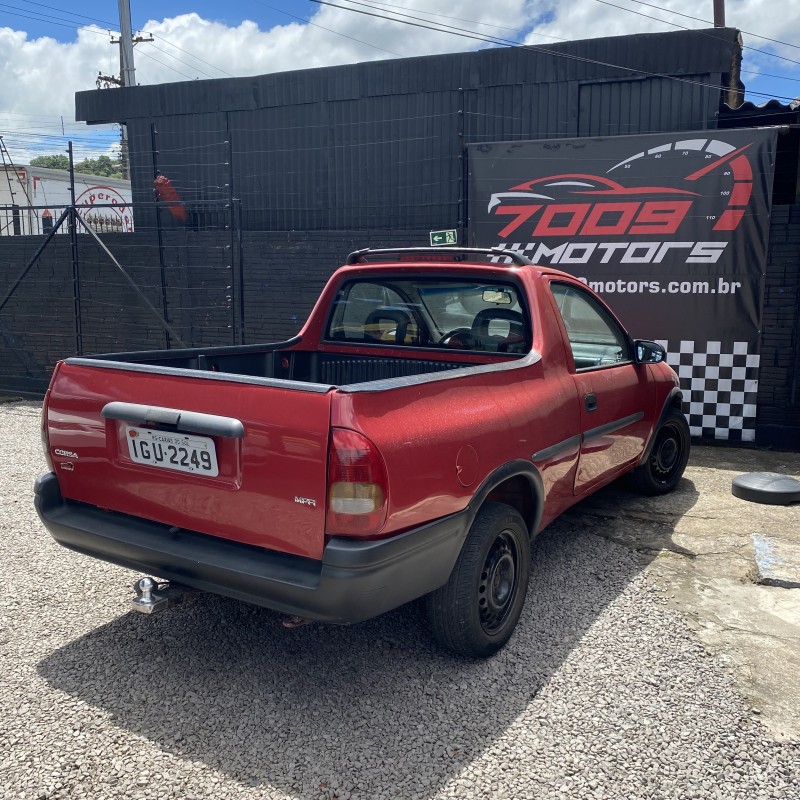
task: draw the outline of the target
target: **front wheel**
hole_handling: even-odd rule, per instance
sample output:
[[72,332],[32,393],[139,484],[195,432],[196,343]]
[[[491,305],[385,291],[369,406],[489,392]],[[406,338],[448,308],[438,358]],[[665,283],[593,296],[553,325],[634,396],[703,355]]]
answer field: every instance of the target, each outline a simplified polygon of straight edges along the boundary
[[487,503],[481,509],[473,522],[462,550],[447,583],[426,597],[426,610],[434,636],[442,646],[456,654],[476,658],[488,657],[504,646],[511,636],[520,616],[526,595],[531,558],[529,533],[523,519],[515,509],[501,503]]
[[652,495],[666,494],[674,489],[682,476],[688,461],[690,450],[690,430],[684,414],[678,408],[671,408],[655,435],[655,440],[647,461],[631,473],[631,481],[635,489],[645,494]]

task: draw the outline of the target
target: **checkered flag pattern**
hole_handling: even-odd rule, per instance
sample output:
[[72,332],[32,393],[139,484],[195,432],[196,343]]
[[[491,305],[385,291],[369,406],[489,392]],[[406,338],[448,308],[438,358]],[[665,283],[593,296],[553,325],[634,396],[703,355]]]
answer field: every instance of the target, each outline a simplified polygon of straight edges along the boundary
[[693,341],[659,340],[668,352],[667,361],[678,374],[684,395],[684,406],[692,436],[734,441],[751,442],[755,440],[756,401],[760,355],[748,353],[748,342]]

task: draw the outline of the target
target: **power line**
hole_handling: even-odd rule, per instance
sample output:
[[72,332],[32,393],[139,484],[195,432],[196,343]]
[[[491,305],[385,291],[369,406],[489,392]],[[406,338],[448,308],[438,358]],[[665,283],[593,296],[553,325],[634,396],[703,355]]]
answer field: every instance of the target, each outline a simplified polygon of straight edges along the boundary
[[[371,11],[365,11],[347,6],[338,5],[327,0],[308,0],[318,4],[420,28],[490,43],[516,47],[523,50],[612,68],[650,77],[657,77],[672,81],[723,91],[728,91],[730,87],[675,76],[612,63],[564,52],[555,51],[539,45],[533,46],[500,37],[485,36],[463,29],[448,25],[432,26],[409,21],[421,18],[395,12],[397,16],[409,18],[400,19]],[[751,94],[771,98],[793,100],[793,97],[770,94],[751,90]],[[348,2],[374,9],[370,4],[353,0]]]
[[[502,26],[469,19],[461,18],[439,13],[435,13],[430,11],[419,11],[416,13],[422,13],[429,17],[439,18],[479,25],[492,28],[499,30],[506,30],[515,32],[519,31],[519,27]],[[382,7],[392,12],[396,8],[400,8],[407,11],[417,9],[411,9],[407,6],[400,6],[390,3],[380,2],[373,0],[372,5]],[[531,32],[534,35],[561,42],[570,41],[564,38],[550,35]]]
[[[397,12],[390,12],[400,17],[404,17],[408,19],[399,19],[375,12],[379,10],[369,4],[350,0],[353,4],[375,9],[371,11],[364,11],[359,9],[342,6],[323,0],[308,0],[319,5],[327,6],[393,22],[397,22],[418,28],[430,30],[441,33],[447,33],[479,41],[497,44],[501,42],[500,37],[492,37],[488,35],[477,34],[466,29],[448,25],[440,25],[436,26],[420,24],[408,20],[420,20],[424,22],[430,22],[431,20]],[[513,43],[519,45],[518,41]]]
[[[665,7],[659,6],[640,0],[632,0],[632,2],[636,2],[640,5],[650,7],[669,12],[669,13],[701,22],[705,24],[713,25],[714,22],[676,11]],[[798,49],[800,49],[800,45],[790,43],[768,37],[748,31],[740,29],[742,33],[767,41]]]
[[[205,76],[212,79],[215,77],[204,70],[178,57],[173,55],[158,47],[150,41],[144,41],[143,44],[148,44],[159,53],[169,58],[171,58],[188,67],[195,70]],[[138,53],[146,55],[143,49],[139,47]]]
[[197,76],[191,76],[163,62],[151,55],[145,51],[140,51],[140,54],[154,61],[184,77],[190,80],[194,80]]
[[400,57],[402,57],[402,55],[394,51],[383,48],[373,44],[340,32],[331,29],[311,21],[274,7],[258,0],[252,0],[258,4],[265,7],[275,12],[280,13],[302,22],[307,25],[313,26],[334,34],[386,53]]
[[[632,9],[612,3],[607,0],[594,0],[597,2],[606,5],[640,16],[685,30],[696,30],[698,29],[689,28],[678,23],[666,20]],[[743,45],[741,48],[754,52],[795,64],[800,64],[800,61],[796,60],[767,51]],[[710,38],[721,38],[709,32],[705,31],[696,31]]]
[[[145,32],[168,45],[211,67],[218,70],[220,72],[229,77],[235,77],[235,76],[223,69],[211,63],[167,40],[161,35],[145,31]],[[165,55],[169,55],[166,52]]]
[[[681,28],[685,30],[697,30],[658,18],[621,6],[616,5],[606,0],[595,0],[598,2],[632,13]],[[746,49],[793,63],[800,64],[800,61],[795,61],[779,55],[760,50],[756,48],[746,47]],[[392,11],[395,15],[422,21],[432,21],[423,17],[419,17],[400,13],[401,12]],[[502,39],[499,37],[490,37],[503,43],[509,43],[516,46],[529,47],[513,40]],[[357,0],[344,0],[344,2],[349,2],[355,5],[359,5],[374,9],[374,5],[370,3],[360,2]],[[751,90],[751,94],[755,94],[760,96],[775,97],[779,97],[783,99],[794,99],[787,96],[771,95]],[[662,76],[675,80],[679,80],[683,82],[690,82],[704,85],[700,82],[694,81],[688,81],[672,76]],[[712,38],[721,38],[711,33],[704,31],[696,31]],[[465,31],[464,29],[453,26],[442,26],[453,30],[451,31]],[[556,55],[556,53],[537,46],[538,50]],[[348,9],[342,6],[335,6],[346,10],[357,11],[357,9]],[[405,22],[405,20],[388,18],[398,22]],[[611,65],[626,69],[630,69],[619,65]],[[725,91],[727,87],[715,87]],[[377,3],[377,5],[384,6],[388,5],[384,3]],[[557,54],[567,58],[567,54]],[[320,2],[320,0],[311,0],[311,2]],[[320,4],[334,5],[330,3],[322,3]],[[648,73],[643,70],[644,74],[654,74]],[[591,62],[591,59],[583,59]],[[466,31],[468,33],[474,33],[471,31]],[[646,6],[651,4],[644,3]],[[357,12],[360,13],[369,13],[367,12]],[[640,0],[631,0],[637,2]],[[592,62],[595,63],[603,63],[601,62]],[[712,84],[704,84],[710,86]],[[445,32],[452,32],[450,31],[442,31]]]
[[[32,16],[14,11],[4,11],[0,10],[0,13],[33,20],[39,22],[43,22],[47,24],[68,28],[74,30],[80,29],[103,36],[107,35],[108,31],[97,29],[97,26],[79,26],[76,24],[67,24],[64,22],[60,22],[41,16]],[[1,3],[0,7],[9,8]]]
[[[48,129],[32,127],[26,129],[11,127],[7,124],[2,126],[9,135],[48,138],[60,140],[67,139],[94,141],[95,137],[83,134],[76,127],[62,134],[42,132]],[[101,136],[106,137],[108,133],[117,135],[113,132],[98,131],[98,140]],[[85,126],[81,131],[86,131]]]
[[740,71],[744,74],[749,74],[757,76],[795,82],[800,82],[800,78],[798,78],[782,75],[777,75],[766,73],[761,72],[757,70],[749,70],[743,69]]
[[[409,20],[416,20],[420,22],[433,22],[428,18],[411,15],[392,10],[393,17],[374,12],[382,10],[373,5],[350,0],[354,4],[360,5],[374,10],[371,12],[339,5],[324,0],[310,0],[320,5],[326,5],[336,8],[430,30],[441,33],[445,33],[488,43],[519,47],[523,49],[534,49],[539,52],[559,57],[582,61],[680,82],[703,86],[724,91],[728,88],[704,82],[667,75],[649,72],[621,65],[607,63],[566,53],[548,50],[541,46],[526,45],[518,41],[482,34],[455,26],[438,24],[434,26],[415,23]],[[14,11],[6,10],[4,13],[45,23],[73,29],[80,28],[103,36],[106,32],[97,30],[95,25],[80,25],[70,20],[59,20],[34,12],[35,16],[19,13],[20,8],[6,4],[0,4],[0,9],[14,9]],[[280,10],[256,0],[259,4],[309,24],[382,51],[395,55],[399,54],[330,29]],[[224,70],[170,42],[160,35],[155,35],[158,39],[230,77],[235,77]],[[622,6],[618,6],[605,0],[596,0],[601,3],[664,23],[691,30],[675,23],[645,14]],[[107,21],[74,13],[43,4],[30,2],[30,4],[64,13],[74,17],[78,17],[118,27]],[[193,77],[143,51],[139,52],[164,67],[192,81]],[[153,45],[156,51],[185,65],[196,70],[210,78],[214,76]],[[431,16],[459,21],[465,21],[500,29],[504,28],[461,18],[427,12]],[[800,62],[755,48],[748,47],[749,50],[797,64]],[[775,97],[779,99],[793,100],[793,97],[769,94],[764,92],[751,91],[748,93],[764,97]],[[787,46],[799,47],[790,43],[772,39],[744,31],[750,35]],[[690,15],[669,11],[672,13],[706,23],[707,21]],[[638,0],[632,0],[643,5],[655,8],[660,7]],[[378,6],[388,7],[387,3],[377,3]],[[798,80],[791,78],[784,78],[788,80]],[[768,76],[778,78],[784,76]]]
[[98,22],[115,29],[119,26],[117,22],[111,22],[69,11],[64,9],[35,2],[28,0],[27,5],[32,5],[41,7],[71,16],[89,20],[93,22]]
[[[72,12],[56,7],[34,2],[29,2],[29,5],[34,5],[67,14],[67,15],[77,17],[106,25],[115,30],[118,28],[118,22],[112,22]],[[161,35],[149,33],[153,36],[166,44],[215,69],[230,77],[235,77],[223,69],[180,47],[169,41]]]

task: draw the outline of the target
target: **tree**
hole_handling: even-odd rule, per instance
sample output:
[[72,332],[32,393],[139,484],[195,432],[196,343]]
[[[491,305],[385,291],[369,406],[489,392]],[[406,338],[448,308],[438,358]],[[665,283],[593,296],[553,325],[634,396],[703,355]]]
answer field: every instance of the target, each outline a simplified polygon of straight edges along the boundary
[[118,155],[113,158],[106,155],[102,155],[94,159],[86,159],[75,164],[75,171],[101,176],[118,178],[122,178],[121,159]]
[[30,160],[30,165],[43,168],[65,170],[69,170],[69,160],[67,156],[62,154],[38,156]]
[[[75,171],[77,172],[107,177],[122,178],[121,154],[117,154],[112,158],[105,154],[93,159],[89,158],[75,163]],[[38,156],[30,160],[31,166],[53,169],[64,170],[69,170],[69,160],[67,156],[62,154],[55,154],[51,155]]]

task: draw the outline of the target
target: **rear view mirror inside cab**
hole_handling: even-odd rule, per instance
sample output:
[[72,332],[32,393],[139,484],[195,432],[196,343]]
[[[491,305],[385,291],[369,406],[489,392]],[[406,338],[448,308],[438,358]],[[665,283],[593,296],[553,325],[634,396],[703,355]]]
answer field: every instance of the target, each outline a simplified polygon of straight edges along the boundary
[[508,291],[498,290],[484,290],[482,294],[482,300],[487,303],[491,303],[501,305],[508,305],[512,304],[512,296]]

